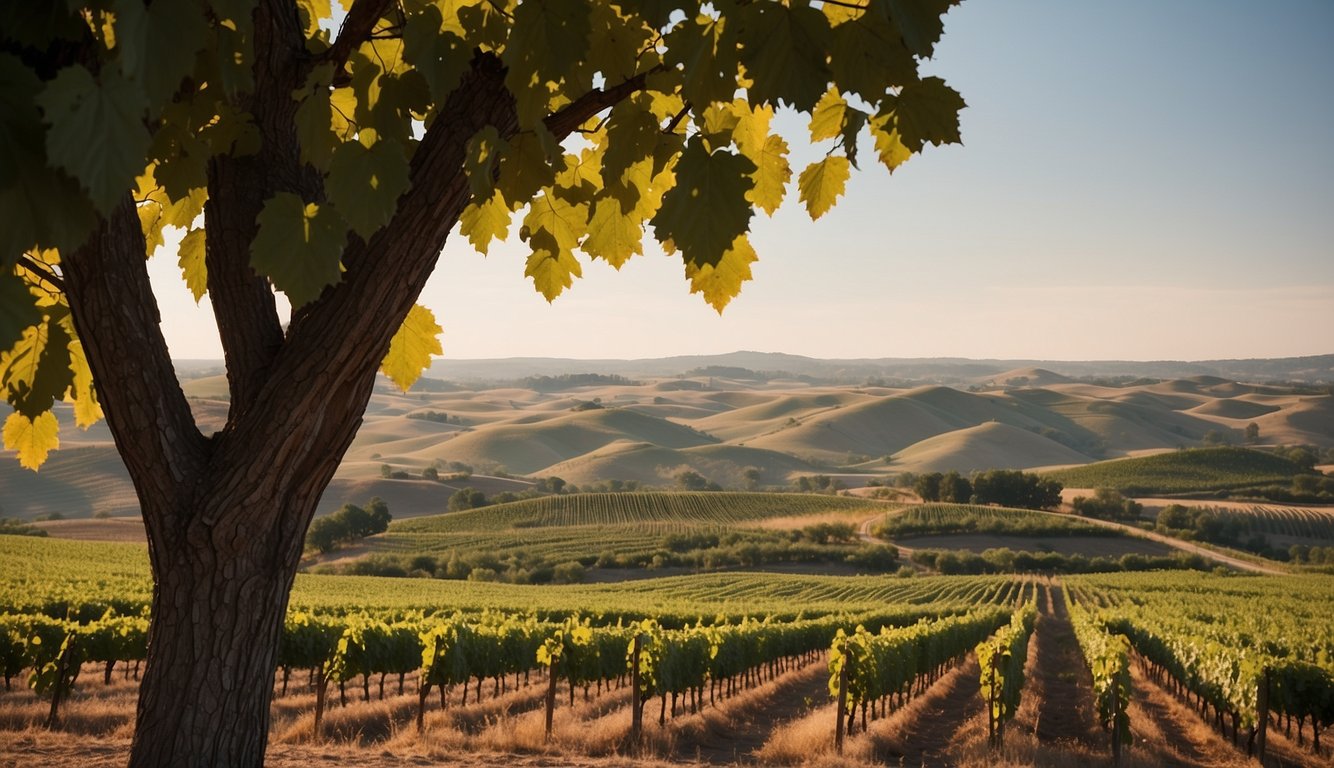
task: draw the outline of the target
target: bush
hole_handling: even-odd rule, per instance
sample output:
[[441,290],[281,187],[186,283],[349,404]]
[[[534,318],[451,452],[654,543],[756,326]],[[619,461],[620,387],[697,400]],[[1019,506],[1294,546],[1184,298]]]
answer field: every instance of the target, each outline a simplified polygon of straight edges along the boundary
[[1143,506],[1134,500],[1123,497],[1120,492],[1106,488],[1098,488],[1092,498],[1077,496],[1071,503],[1076,514],[1084,516],[1110,520],[1137,520],[1143,510]]

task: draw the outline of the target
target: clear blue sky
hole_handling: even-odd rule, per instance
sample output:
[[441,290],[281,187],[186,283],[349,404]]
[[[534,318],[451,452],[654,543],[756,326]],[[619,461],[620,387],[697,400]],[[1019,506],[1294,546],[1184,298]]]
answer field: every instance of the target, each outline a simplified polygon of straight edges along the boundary
[[[443,324],[445,355],[458,358],[523,356],[646,357],[753,349],[830,357],[960,356],[1053,359],[1193,359],[1334,353],[1334,2],[1315,0],[1250,3],[1233,0],[968,0],[948,14],[945,38],[925,70],[942,76],[964,95],[963,146],[928,150],[892,175],[876,163],[867,138],[861,168],[837,208],[813,224],[796,200],[795,176],[786,203],[772,219],[757,214],[751,238],[761,256],[752,281],[721,317],[687,289],[679,260],[651,247],[619,271],[584,260],[584,279],[549,306],[523,276],[525,255],[516,235],[484,259],[455,234],[422,298]],[[163,251],[152,261],[172,350],[176,357],[221,357],[205,311],[195,308],[179,279],[172,255]],[[805,143],[805,125],[791,119],[779,124],[793,145]],[[793,156],[796,171],[816,155],[803,147]]]

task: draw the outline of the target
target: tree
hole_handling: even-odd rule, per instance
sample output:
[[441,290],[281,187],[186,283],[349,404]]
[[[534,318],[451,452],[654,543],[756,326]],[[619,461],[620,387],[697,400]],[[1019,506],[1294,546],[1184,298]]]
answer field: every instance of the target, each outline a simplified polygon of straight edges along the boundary
[[1260,430],[1258,424],[1251,422],[1245,428],[1245,442],[1248,444],[1257,444],[1260,439]]
[[[155,583],[147,665],[136,717],[131,765],[259,765],[267,742],[269,693],[288,595],[316,505],[356,432],[379,369],[406,390],[440,349],[434,315],[415,302],[454,226],[479,250],[507,237],[513,217],[529,252],[524,272],[550,301],[582,274],[577,251],[617,266],[639,252],[647,226],[664,249],[681,257],[690,289],[720,311],[748,279],[757,256],[746,237],[756,208],[772,215],[790,187],[789,141],[772,130],[774,109],[784,104],[809,117],[810,139],[829,149],[795,179],[799,202],[817,219],[842,196],[863,135],[891,171],[930,144],[956,143],[962,99],[939,78],[918,76],[918,61],[932,54],[950,0],[863,0],[851,3],[617,0],[351,0],[334,33],[327,0],[107,0],[95,3],[6,3],[0,19],[0,386],[12,407],[2,438],[33,469],[59,444],[54,401],[68,398],[81,428],[105,416],[139,496]],[[230,411],[222,431],[201,434],[174,373],[145,261],[173,229],[183,233],[176,256],[195,298],[209,294],[227,366]],[[285,323],[275,293],[283,293],[293,312]]]

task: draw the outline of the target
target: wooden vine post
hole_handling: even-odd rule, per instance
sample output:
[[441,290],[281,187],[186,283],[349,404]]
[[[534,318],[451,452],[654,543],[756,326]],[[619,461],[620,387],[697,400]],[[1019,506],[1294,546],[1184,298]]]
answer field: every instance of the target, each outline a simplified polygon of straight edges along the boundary
[[313,732],[313,740],[317,742],[322,741],[322,721],[325,707],[325,703],[328,683],[328,676],[326,671],[321,667],[317,673],[316,688],[316,701]]
[[1111,731],[1112,739],[1112,749],[1113,765],[1121,765],[1122,741],[1122,710],[1123,704],[1119,689],[1112,697],[1112,727]]
[[[550,742],[553,728],[553,719],[557,685],[559,656],[551,659],[549,670],[549,676],[548,687],[545,699],[545,741]],[[573,696],[573,682],[570,689]]]
[[632,742],[636,750],[642,742],[642,712],[643,704],[642,700],[640,662],[642,643],[642,634],[636,634],[633,641],[631,673],[631,701],[632,717],[631,736]]
[[836,725],[835,734],[835,752],[840,755],[843,753],[845,720],[847,705],[847,683],[852,659],[846,647],[842,649],[843,661],[840,670],[838,683]]
[[1258,687],[1257,696],[1257,712],[1256,757],[1260,764],[1264,764],[1269,716],[1270,680],[1270,669],[1266,666],[1262,673]]

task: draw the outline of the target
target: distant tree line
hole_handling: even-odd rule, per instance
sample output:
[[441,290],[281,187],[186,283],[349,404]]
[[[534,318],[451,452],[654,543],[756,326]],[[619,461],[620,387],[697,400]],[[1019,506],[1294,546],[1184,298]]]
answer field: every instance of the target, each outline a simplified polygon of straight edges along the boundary
[[966,504],[997,505],[1008,507],[1034,509],[1054,509],[1061,504],[1062,483],[1035,474],[1014,470],[990,470],[965,477],[956,471],[919,474],[914,477],[912,483],[913,490],[924,501]]
[[313,521],[307,533],[306,547],[327,554],[341,546],[387,530],[388,525],[392,518],[386,502],[376,496],[370,500],[364,508],[353,504],[346,504],[336,512]]
[[1126,554],[1119,557],[1070,555],[1053,552],[1036,552],[1014,551],[1007,548],[993,548],[979,554],[965,550],[915,550],[911,558],[913,562],[943,574],[1044,573],[1089,573],[1181,569],[1210,570],[1214,565],[1201,555],[1182,553],[1158,556]]
[[577,387],[614,385],[623,386],[638,386],[638,382],[619,375],[611,375],[592,373],[580,373],[578,374],[565,374],[554,376],[537,376],[527,377],[519,381],[521,386],[543,393],[557,392]]
[[1076,496],[1072,501],[1072,508],[1077,515],[1108,520],[1127,522],[1138,520],[1143,510],[1143,505],[1133,500],[1125,497],[1118,491],[1105,488],[1095,489],[1094,497]]

